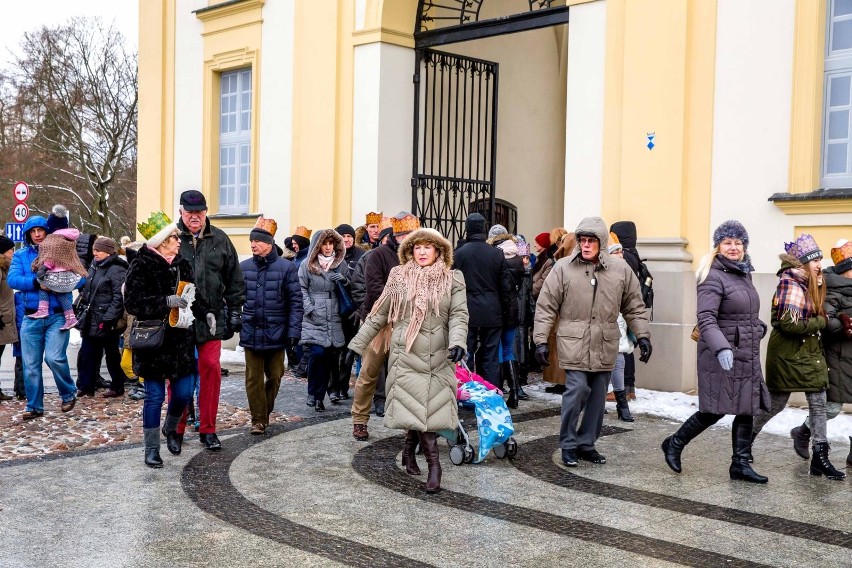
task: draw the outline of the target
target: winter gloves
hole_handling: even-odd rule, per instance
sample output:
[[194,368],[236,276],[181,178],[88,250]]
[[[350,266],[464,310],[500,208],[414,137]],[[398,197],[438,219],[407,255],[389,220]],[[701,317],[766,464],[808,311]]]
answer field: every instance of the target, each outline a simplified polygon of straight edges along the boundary
[[843,333],[848,337],[852,337],[852,317],[845,313],[838,313],[838,318],[841,322],[843,326]]
[[343,275],[338,272],[329,272],[328,275],[328,279],[332,282],[336,282],[340,281],[344,284],[346,283],[346,279]]
[[719,362],[723,370],[728,371],[733,368],[733,353],[731,349],[723,349],[716,355]]
[[448,358],[452,363],[457,363],[463,360],[465,356],[465,352],[464,348],[457,346],[450,348]]
[[535,354],[535,358],[538,363],[543,367],[549,366],[549,350],[548,345],[545,343],[536,346]]
[[640,351],[640,361],[644,363],[648,362],[651,356],[652,352],[652,348],[650,340],[647,338],[641,338],[638,340],[638,344]]
[[228,317],[227,328],[234,333],[240,333],[242,326],[242,315],[241,311],[237,310],[229,310]]
[[166,298],[166,303],[167,307],[172,308],[186,308],[188,305],[188,301],[184,298],[178,295],[171,295]]

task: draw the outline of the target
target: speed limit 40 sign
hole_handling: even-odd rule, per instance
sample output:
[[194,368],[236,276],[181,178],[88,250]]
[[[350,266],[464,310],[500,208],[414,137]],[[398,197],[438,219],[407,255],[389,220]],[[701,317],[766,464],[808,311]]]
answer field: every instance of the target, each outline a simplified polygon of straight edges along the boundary
[[29,215],[29,211],[28,206],[24,203],[18,203],[14,206],[13,213],[13,217],[16,222],[22,222],[26,221]]

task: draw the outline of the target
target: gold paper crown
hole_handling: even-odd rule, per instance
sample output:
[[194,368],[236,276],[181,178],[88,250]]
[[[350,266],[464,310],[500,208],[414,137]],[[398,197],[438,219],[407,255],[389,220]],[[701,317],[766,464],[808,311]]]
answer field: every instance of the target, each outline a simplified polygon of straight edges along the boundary
[[309,239],[311,235],[312,231],[303,226],[297,226],[294,232],[294,235],[301,236],[307,239]]
[[158,211],[151,214],[146,222],[141,223],[137,223],[137,228],[140,233],[147,240],[154,236],[163,229],[172,223],[169,217],[162,211]]
[[380,223],[379,224],[380,231],[388,228],[392,228],[393,225],[391,217],[385,217],[383,216]]
[[420,227],[419,220],[412,214],[408,213],[403,216],[398,215],[392,218],[393,231],[395,235],[414,231]]
[[845,260],[852,258],[852,242],[847,241],[840,246],[831,249],[831,257],[834,265],[836,266]]
[[374,213],[376,212],[371,212],[366,215],[366,225],[377,224],[381,224],[383,217],[383,212]]
[[258,219],[253,229],[258,229],[264,231],[268,233],[274,237],[277,231],[277,223],[274,219],[266,218],[262,215]]

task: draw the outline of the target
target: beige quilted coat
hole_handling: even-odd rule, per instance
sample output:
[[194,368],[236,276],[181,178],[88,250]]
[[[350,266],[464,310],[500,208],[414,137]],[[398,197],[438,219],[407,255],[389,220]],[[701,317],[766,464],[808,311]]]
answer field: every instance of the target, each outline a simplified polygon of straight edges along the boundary
[[[404,335],[410,319],[411,310],[409,305],[405,305],[404,315],[394,326],[391,334],[384,425],[389,428],[433,432],[457,428],[456,382],[453,364],[447,359],[449,348],[458,346],[466,349],[468,322],[468,315],[464,275],[454,269],[451,290],[440,302],[438,316],[430,311],[423,323],[410,349],[406,352]],[[371,342],[388,324],[389,303],[383,296],[377,303],[374,313],[366,320],[348,347],[360,355],[367,349],[372,349]],[[449,242],[433,230],[420,229],[411,233],[400,246],[398,254],[402,266],[411,260],[414,243],[426,241],[435,244],[447,264],[452,264],[452,250]]]

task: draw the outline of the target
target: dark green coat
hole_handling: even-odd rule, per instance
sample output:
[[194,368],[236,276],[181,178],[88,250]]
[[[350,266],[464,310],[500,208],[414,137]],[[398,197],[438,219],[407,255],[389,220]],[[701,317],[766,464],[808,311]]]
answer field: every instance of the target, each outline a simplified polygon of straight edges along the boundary
[[[818,392],[828,387],[828,370],[821,340],[821,331],[826,327],[826,318],[818,315],[794,320],[789,312],[779,314],[773,297],[773,304],[771,321],[772,329],[768,345],[766,364],[766,383],[770,392]],[[779,276],[784,272],[793,268],[801,267],[801,264],[786,255],[782,255],[782,269],[778,271]]]
[[216,317],[216,334],[211,336],[205,318],[197,318],[193,325],[196,343],[201,343],[215,339],[222,339],[226,330],[227,310],[240,312],[245,302],[245,285],[243,275],[239,265],[239,258],[234,246],[227,234],[210,224],[207,218],[205,226],[198,238],[191,234],[180,219],[177,224],[180,234],[181,244],[180,253],[191,265],[195,276],[196,292],[208,309]]
[[823,338],[829,378],[828,401],[842,403],[852,403],[852,339],[844,335],[841,321],[837,317],[841,312],[852,316],[852,279],[825,271],[824,276],[827,287],[827,294],[825,308],[827,319],[827,323]]

